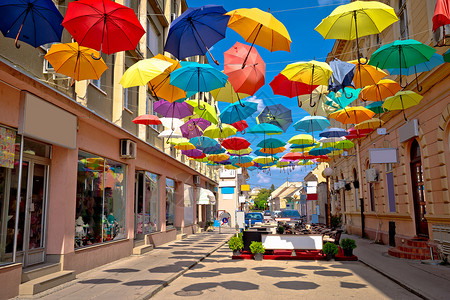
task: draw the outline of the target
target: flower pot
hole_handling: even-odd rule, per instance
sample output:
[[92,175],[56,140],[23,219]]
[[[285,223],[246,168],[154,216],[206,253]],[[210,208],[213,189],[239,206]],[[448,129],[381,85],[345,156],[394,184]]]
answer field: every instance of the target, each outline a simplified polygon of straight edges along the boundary
[[325,254],[325,260],[329,261],[335,256],[333,254]]
[[240,256],[241,254],[240,250],[233,250],[233,256]]
[[262,261],[263,259],[263,253],[255,253],[254,255],[254,259],[258,261]]
[[349,257],[353,256],[353,249],[343,249],[344,255],[345,256]]

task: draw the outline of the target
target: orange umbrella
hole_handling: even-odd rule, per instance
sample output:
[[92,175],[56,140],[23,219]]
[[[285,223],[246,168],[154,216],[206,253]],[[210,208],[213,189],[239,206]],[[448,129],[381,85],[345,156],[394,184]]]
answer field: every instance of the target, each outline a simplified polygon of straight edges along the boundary
[[211,154],[213,155],[209,155],[208,158],[209,161],[218,162],[224,161],[228,159],[229,159],[229,155],[225,154]]
[[361,64],[356,60],[348,61],[348,62],[356,65],[355,72],[353,80],[355,88],[364,88],[365,86],[374,85],[376,84],[388,74],[382,70],[376,67],[366,64],[366,60],[361,58]]
[[274,154],[282,152],[286,150],[286,148],[284,147],[279,147],[277,148],[261,148],[259,151],[266,154]]
[[170,102],[174,102],[176,100],[181,99],[186,97],[186,92],[183,90],[175,86],[170,84],[170,73],[175,70],[182,67],[178,61],[177,61],[161,54],[159,54],[153,57],[165,61],[172,63],[172,65],[165,69],[163,73],[148,82],[148,84],[153,94],[157,97],[162,98]]
[[364,107],[360,106],[356,106],[354,107],[348,107],[344,109],[335,112],[329,115],[329,117],[334,119],[344,124],[357,124],[370,119],[376,114],[374,112]]
[[248,94],[249,95],[253,95],[265,84],[265,64],[261,57],[255,48],[236,42],[231,48],[224,53],[224,73],[228,76],[228,80],[234,88],[235,92]]
[[359,98],[365,101],[367,100],[376,101],[380,101],[388,97],[393,96],[399,91],[401,90],[401,86],[396,82],[392,80],[388,79],[383,79],[374,85],[370,85],[363,88],[359,94]]

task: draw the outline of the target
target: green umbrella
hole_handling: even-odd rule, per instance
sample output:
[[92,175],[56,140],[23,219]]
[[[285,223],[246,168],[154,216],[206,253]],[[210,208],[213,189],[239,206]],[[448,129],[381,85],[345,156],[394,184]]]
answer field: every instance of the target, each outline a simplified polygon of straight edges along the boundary
[[189,101],[184,101],[188,104],[193,107],[194,107],[194,114],[196,114],[201,118],[206,120],[209,121],[214,124],[218,124],[218,120],[217,113],[214,107],[205,102],[202,102],[203,106],[203,108],[199,108],[199,101],[195,100],[187,100]]
[[376,51],[372,55],[370,59],[369,64],[382,69],[400,69],[400,85],[404,88],[401,83],[401,68],[407,68],[429,61],[436,51],[436,49],[412,39],[406,40],[397,40],[389,44],[383,45]]
[[385,112],[388,111],[384,108],[382,106],[384,102],[385,101],[375,101],[377,102],[373,102],[367,105],[366,108],[372,111],[377,114],[380,114]]
[[278,139],[273,138],[269,138],[271,139],[264,140],[257,144],[257,147],[264,148],[277,148],[285,146],[286,144],[285,142]]
[[446,62],[450,63],[450,49],[446,51],[443,56],[445,62]]

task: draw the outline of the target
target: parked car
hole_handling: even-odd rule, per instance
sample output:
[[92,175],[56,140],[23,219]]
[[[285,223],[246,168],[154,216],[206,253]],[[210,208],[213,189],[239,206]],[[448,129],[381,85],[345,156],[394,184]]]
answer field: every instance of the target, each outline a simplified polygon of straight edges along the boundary
[[275,218],[279,218],[281,215],[281,211],[280,210],[276,210],[275,212],[274,210],[272,216],[275,220]]
[[258,212],[250,212],[245,215],[245,227],[247,228],[252,226],[256,224],[254,223],[262,223],[264,222],[264,218],[262,213]]
[[270,220],[272,219],[272,215],[270,210],[265,210],[264,213],[264,220]]
[[302,222],[302,218],[297,210],[288,209],[282,211],[280,217],[281,220],[279,221],[284,221],[288,224],[291,225],[295,225],[299,223],[301,224]]

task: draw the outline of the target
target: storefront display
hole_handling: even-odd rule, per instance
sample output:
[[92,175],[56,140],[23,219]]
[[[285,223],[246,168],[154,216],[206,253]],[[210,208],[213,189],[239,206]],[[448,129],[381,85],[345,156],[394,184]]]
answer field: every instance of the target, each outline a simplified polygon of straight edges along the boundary
[[174,227],[175,215],[175,181],[171,179],[167,178],[166,181],[166,228],[169,229]]
[[159,229],[159,176],[150,172],[138,171],[136,177],[137,183],[136,196],[135,227],[136,239],[141,239],[145,237],[143,235],[160,230]]
[[126,206],[125,191],[126,182],[125,173],[125,165],[115,161],[84,152],[80,151],[78,159],[77,192],[75,226],[75,248],[81,247],[104,242],[126,238],[125,225],[125,204]]
[[194,224],[194,203],[195,205],[194,189],[192,186],[185,184],[184,187],[184,224],[185,226]]

